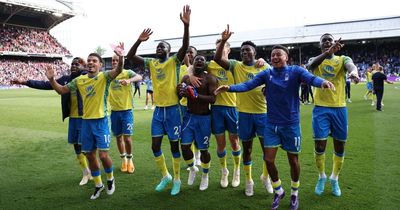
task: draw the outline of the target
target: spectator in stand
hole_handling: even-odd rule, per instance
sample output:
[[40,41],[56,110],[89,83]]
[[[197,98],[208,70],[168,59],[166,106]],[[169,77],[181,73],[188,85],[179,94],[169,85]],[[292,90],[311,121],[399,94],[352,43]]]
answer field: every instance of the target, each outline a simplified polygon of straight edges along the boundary
[[64,47],[52,36],[45,30],[26,28],[22,27],[8,26],[0,26],[0,51],[18,52],[35,53],[55,54],[64,55],[70,55],[71,53]]
[[45,69],[46,65],[50,65],[56,72],[57,78],[68,74],[69,65],[60,60],[49,61],[45,60],[26,60],[20,59],[22,60],[8,59],[0,59],[0,86],[11,86],[10,81],[17,78],[25,81],[28,80],[46,80],[45,74],[39,70]]

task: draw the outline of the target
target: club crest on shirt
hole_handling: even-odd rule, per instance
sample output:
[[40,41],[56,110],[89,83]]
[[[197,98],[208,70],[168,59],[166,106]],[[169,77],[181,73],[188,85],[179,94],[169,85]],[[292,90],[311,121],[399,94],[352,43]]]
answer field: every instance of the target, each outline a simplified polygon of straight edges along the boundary
[[286,72],[284,80],[287,81],[289,80],[289,74],[287,73]]
[[217,78],[219,81],[224,81],[225,83],[228,79],[226,74],[226,70],[221,70],[223,69],[219,70],[218,69]]

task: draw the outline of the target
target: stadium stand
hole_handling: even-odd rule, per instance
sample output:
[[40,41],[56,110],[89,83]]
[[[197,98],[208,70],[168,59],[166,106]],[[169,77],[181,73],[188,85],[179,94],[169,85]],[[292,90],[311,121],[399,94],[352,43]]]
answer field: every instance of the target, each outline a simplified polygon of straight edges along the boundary
[[0,88],[9,87],[11,79],[24,79],[45,80],[44,69],[46,65],[51,65],[56,71],[58,77],[68,73],[70,67],[63,60],[63,59],[72,57],[71,53],[54,38],[48,31],[56,25],[78,14],[71,3],[59,0],[56,1],[26,0],[13,1],[9,0],[0,0]]

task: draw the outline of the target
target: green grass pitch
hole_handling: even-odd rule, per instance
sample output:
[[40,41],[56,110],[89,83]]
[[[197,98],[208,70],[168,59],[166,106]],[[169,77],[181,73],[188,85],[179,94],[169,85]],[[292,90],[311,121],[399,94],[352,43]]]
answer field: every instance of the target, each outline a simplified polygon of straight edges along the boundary
[[[212,157],[209,189],[203,192],[199,191],[199,176],[192,187],[186,184],[188,175],[183,159],[181,172],[182,186],[181,193],[175,197],[170,196],[170,187],[158,194],[154,189],[162,176],[154,164],[151,148],[150,127],[152,110],[143,110],[145,97],[135,98],[134,121],[134,159],[136,170],[132,175],[120,173],[120,161],[114,137],[110,151],[114,163],[116,182],[116,192],[110,197],[104,192],[99,199],[93,201],[88,198],[93,191],[93,181],[85,186],[78,186],[81,176],[72,146],[67,144],[67,122],[61,122],[60,97],[53,91],[45,91],[29,89],[16,89],[14,90],[0,90],[0,209],[160,209],[269,209],[273,195],[268,195],[259,179],[262,163],[261,151],[258,141],[254,143],[253,156],[253,178],[255,182],[255,196],[249,197],[244,196],[244,172],[241,178],[241,185],[236,188],[221,189],[219,185],[220,172],[216,151],[215,139],[212,138],[210,150]],[[352,85],[352,103],[348,105],[349,115],[349,134],[344,165],[340,178],[342,196],[338,198],[330,195],[330,186],[327,182],[325,194],[321,196],[314,195],[314,185],[317,179],[317,171],[314,163],[311,124],[312,105],[301,106],[302,150],[300,157],[301,168],[300,209],[400,209],[399,187],[400,169],[400,141],[399,137],[400,113],[400,83],[392,85],[386,85],[383,112],[377,112],[362,96],[365,92],[365,84]],[[290,193],[290,179],[287,158],[282,149],[278,151],[277,164],[284,189]],[[172,172],[172,161],[168,141],[164,137],[163,149],[170,172]],[[332,143],[329,139],[326,168],[327,174],[331,173],[332,155]],[[289,209],[289,195],[281,202],[281,209]],[[232,173],[232,162],[229,154],[228,167]]]

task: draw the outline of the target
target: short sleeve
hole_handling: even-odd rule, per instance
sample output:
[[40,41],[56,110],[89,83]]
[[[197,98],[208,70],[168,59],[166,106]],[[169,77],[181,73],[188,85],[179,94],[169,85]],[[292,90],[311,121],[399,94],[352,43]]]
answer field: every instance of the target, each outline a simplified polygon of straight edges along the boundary
[[136,76],[138,74],[134,72],[135,71],[129,70],[126,72],[128,73],[128,77],[131,78]]
[[77,84],[76,86],[77,78],[76,78],[74,79],[70,82],[67,84],[66,85],[70,90],[71,91],[76,91],[77,89]]

